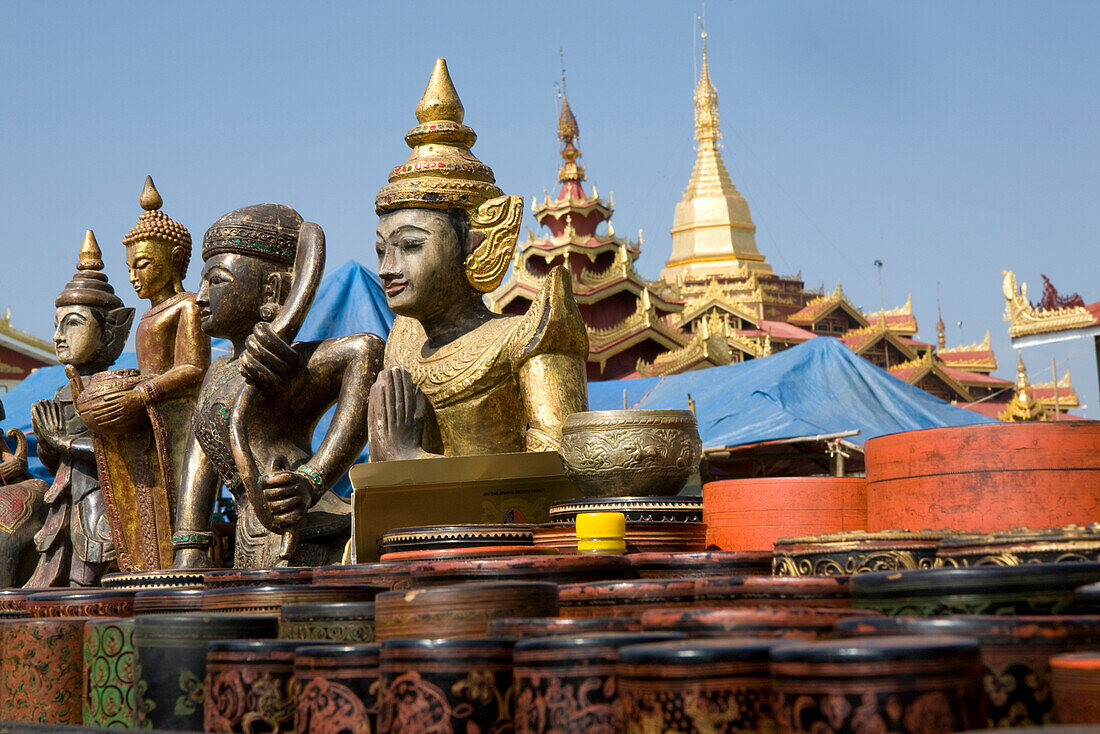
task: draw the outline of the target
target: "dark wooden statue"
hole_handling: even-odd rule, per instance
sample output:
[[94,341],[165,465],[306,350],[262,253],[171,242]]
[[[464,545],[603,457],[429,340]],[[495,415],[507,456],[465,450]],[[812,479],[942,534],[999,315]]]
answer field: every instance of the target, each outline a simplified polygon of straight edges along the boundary
[[[5,435],[16,443],[15,452],[11,451],[4,440],[0,438],[0,588],[22,585],[32,573],[37,561],[37,552],[33,543],[34,536],[42,526],[46,514],[45,493],[49,485],[43,480],[33,477],[27,469],[28,443],[23,433],[12,427]],[[0,403],[0,421],[6,416]]]
[[[173,538],[176,569],[209,566],[210,520],[219,479],[236,500],[238,512],[234,566],[241,568],[326,564],[339,560],[350,523],[350,505],[329,490],[359,454],[367,440],[367,397],[382,363],[384,343],[377,335],[361,334],[308,343],[292,343],[315,293],[324,265],[324,235],[319,226],[304,222],[294,209],[277,204],[260,204],[232,211],[213,224],[204,237],[202,281],[197,296],[202,328],[211,337],[229,339],[234,353],[215,360],[207,373],[193,420],[194,437],[187,451],[177,508],[177,529]],[[335,401],[337,406],[331,426],[315,452],[310,445],[315,423]]]

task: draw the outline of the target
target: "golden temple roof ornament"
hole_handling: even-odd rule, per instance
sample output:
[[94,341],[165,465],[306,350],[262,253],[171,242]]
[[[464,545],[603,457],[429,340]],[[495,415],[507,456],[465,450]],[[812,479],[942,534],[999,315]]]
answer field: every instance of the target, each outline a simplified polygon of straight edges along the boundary
[[689,182],[676,208],[672,230],[672,253],[660,276],[669,285],[678,281],[678,274],[683,273],[687,280],[702,280],[710,276],[723,276],[742,265],[760,273],[772,274],[772,269],[758,249],[755,240],[755,227],[746,201],[734,185],[722,160],[718,145],[720,135],[717,92],[711,80],[704,30],[703,57],[700,75],[693,94],[696,149],[696,159]]
[[942,316],[942,312],[940,306],[939,299],[937,299],[937,310],[938,318],[936,324],[938,350],[944,350],[946,341],[945,326]]
[[1003,281],[1002,289],[1005,300],[1004,320],[1009,323],[1009,335],[1012,339],[1028,335],[1096,326],[1100,321],[1089,309],[1083,306],[1074,306],[1049,310],[1034,308],[1027,297],[1027,283],[1020,283],[1018,288],[1014,272],[1002,269]]
[[1017,378],[1014,395],[1005,408],[998,416],[999,420],[1009,422],[1032,421],[1045,419],[1041,405],[1035,397],[1031,386],[1028,380],[1027,371],[1020,352],[1018,363]]

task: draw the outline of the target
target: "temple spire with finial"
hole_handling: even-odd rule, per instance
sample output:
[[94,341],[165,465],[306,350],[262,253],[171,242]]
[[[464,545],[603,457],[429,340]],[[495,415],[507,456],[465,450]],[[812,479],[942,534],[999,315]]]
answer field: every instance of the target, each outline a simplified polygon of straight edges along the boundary
[[695,139],[701,143],[716,141],[720,136],[718,104],[717,92],[710,78],[706,44],[707,34],[704,26],[701,32],[702,44],[702,59],[700,75],[694,94],[695,110]]
[[937,309],[938,319],[936,324],[938,348],[940,350],[945,350],[945,324],[942,318],[942,313],[938,296],[937,298]]
[[585,180],[585,173],[584,166],[577,163],[581,153],[574,140],[579,137],[579,129],[576,118],[569,105],[566,90],[564,62],[562,60],[561,81],[561,107],[557,130],[561,146],[561,156],[564,163],[559,167],[558,180],[562,183],[574,182],[579,183]]
[[77,269],[79,271],[101,271],[104,266],[102,259],[102,253],[92,230],[88,229],[85,234],[84,240],[79,251]]
[[1043,420],[1044,416],[1042,408],[1035,396],[1028,378],[1027,371],[1020,351],[1018,360],[1017,377],[1014,394],[1005,409],[998,416],[999,420],[1009,422]]

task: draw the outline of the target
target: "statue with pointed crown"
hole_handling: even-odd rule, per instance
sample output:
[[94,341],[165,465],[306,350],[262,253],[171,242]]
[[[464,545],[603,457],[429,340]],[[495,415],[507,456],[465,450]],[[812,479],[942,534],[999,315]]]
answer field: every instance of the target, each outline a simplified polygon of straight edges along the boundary
[[67,585],[93,587],[117,556],[106,501],[101,488],[93,443],[89,432],[73,405],[81,382],[107,370],[120,355],[130,330],[135,310],[124,307],[102,270],[101,251],[91,230],[87,231],[80,251],[77,272],[56,298],[54,346],[59,361],[65,365],[70,382],[58,390],[53,399],[40,401],[32,407],[32,424],[38,443],[38,457],[55,478],[45,496],[49,509],[43,527],[34,538],[39,554],[37,567],[26,586],[32,588]]
[[98,468],[112,526],[119,566],[125,572],[152,571],[169,567],[173,560],[172,538],[175,501],[195,399],[210,362],[210,338],[202,331],[195,296],[182,288],[191,253],[191,235],[185,227],[160,211],[163,201],[152,180],[147,175],[140,199],[142,211],[135,226],[123,237],[131,283],[139,297],[149,300],[151,307],[141,316],[136,329],[137,375],[130,370],[102,372],[84,387],[74,403],[79,414],[92,433]]
[[[210,566],[211,517],[219,485],[226,486],[237,509],[234,567],[242,568],[329,564],[339,561],[350,527],[350,505],[330,490],[361,452],[367,440],[367,397],[382,364],[384,342],[376,335],[356,334],[312,342],[294,342],[315,295],[325,264],[325,236],[319,225],[306,221],[290,206],[260,203],[227,213],[207,229],[202,248],[204,267],[196,300],[204,333],[232,342],[232,354],[216,358],[208,370],[192,420],[193,437],[187,449],[177,508],[174,568],[200,568]],[[314,427],[333,404],[336,411],[318,447],[311,446]]]
[[470,152],[477,134],[463,123],[464,111],[443,59],[438,59],[416,111],[418,124],[404,138],[412,150],[406,162],[394,168],[376,197],[378,269],[389,305],[397,315],[386,345],[384,369],[372,389],[369,407],[371,461],[406,459],[442,454],[447,456],[557,450],[565,416],[587,409],[585,363],[588,353],[587,332],[573,297],[568,268],[554,268],[528,311],[522,315],[492,314],[482,296],[498,287],[512,258],[523,211],[522,197],[505,195],[495,184],[493,171]]

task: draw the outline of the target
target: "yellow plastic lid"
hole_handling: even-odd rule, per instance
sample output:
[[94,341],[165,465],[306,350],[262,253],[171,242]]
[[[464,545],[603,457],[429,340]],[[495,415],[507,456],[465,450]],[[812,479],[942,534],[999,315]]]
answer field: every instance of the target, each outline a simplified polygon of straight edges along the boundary
[[620,512],[593,512],[591,513],[579,513],[576,517],[576,538],[581,539],[624,539],[626,531],[624,514]]

